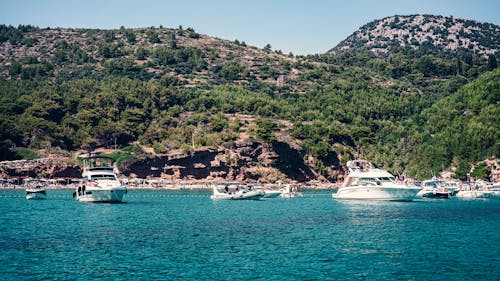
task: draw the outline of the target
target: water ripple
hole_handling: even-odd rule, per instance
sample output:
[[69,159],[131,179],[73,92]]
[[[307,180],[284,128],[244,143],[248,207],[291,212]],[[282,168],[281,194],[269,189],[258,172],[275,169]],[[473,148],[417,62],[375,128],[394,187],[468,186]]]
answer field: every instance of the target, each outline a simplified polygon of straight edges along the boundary
[[351,202],[335,201],[325,192],[306,192],[304,198],[266,200],[261,202],[249,201],[232,201],[212,202],[207,191],[182,192],[164,191],[129,191],[123,204],[86,204],[74,201],[69,191],[50,191],[47,200],[39,201],[24,200],[22,191],[0,191],[0,274],[3,280],[170,280],[175,279],[202,280],[497,280],[500,275],[499,221],[500,207],[499,200],[466,201],[452,200],[407,203],[389,202]]

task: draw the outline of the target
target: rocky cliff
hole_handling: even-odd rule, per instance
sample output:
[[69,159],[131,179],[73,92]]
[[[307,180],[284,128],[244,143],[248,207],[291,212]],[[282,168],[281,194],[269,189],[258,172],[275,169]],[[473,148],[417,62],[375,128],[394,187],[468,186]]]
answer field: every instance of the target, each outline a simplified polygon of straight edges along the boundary
[[[272,143],[247,142],[235,144],[231,147],[207,148],[199,149],[193,152],[170,154],[159,156],[143,156],[126,161],[122,161],[119,168],[121,174],[131,178],[160,178],[170,181],[189,181],[193,180],[212,181],[229,181],[233,180],[251,182],[273,183],[279,181],[286,183],[291,181],[302,182],[319,181],[323,182],[336,181],[342,176],[334,171],[328,179],[314,171],[311,163],[302,150],[294,148],[284,142],[277,141]],[[75,178],[81,177],[81,167],[72,159],[65,157],[56,157],[54,158],[45,158],[29,161],[25,160],[13,161],[7,161],[0,163],[0,178],[6,178],[14,177]],[[340,169],[338,161],[332,161],[330,167],[331,171]]]
[[[327,179],[315,172],[304,159],[304,153],[283,142],[275,142],[268,144],[264,144],[256,142],[239,143],[230,148],[203,149],[190,153],[153,157],[145,157],[123,163],[120,168],[123,174],[133,177],[145,178],[150,177],[161,177],[168,180],[228,180],[268,182],[280,181],[287,182],[291,181],[306,182],[314,180],[327,181]],[[337,175],[329,180],[337,180]]]
[[65,157],[46,157],[33,160],[26,160],[6,161],[0,162],[0,178],[25,178],[29,177],[36,178],[80,178],[82,172],[81,168],[76,162],[69,158]]

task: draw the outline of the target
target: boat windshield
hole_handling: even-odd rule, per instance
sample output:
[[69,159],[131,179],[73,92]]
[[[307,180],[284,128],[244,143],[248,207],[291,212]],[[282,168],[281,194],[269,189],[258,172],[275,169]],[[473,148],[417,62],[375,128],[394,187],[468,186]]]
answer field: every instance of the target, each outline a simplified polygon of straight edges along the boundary
[[440,182],[438,181],[424,181],[423,183],[423,187],[428,187],[437,188],[440,184]]
[[396,180],[392,177],[381,177],[379,178],[360,178],[359,181],[368,182],[378,182],[376,181],[383,182],[387,182]]

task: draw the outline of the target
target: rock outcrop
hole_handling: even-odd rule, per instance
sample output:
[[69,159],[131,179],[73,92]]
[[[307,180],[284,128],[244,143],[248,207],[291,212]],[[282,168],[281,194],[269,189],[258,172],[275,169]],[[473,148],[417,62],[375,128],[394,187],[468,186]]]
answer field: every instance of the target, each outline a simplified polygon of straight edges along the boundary
[[271,144],[263,144],[255,142],[248,142],[233,145],[231,148],[203,149],[183,154],[152,157],[137,159],[132,162],[124,163],[120,169],[122,173],[128,176],[141,178],[154,177],[161,177],[168,180],[232,180],[245,181],[274,182],[279,180],[285,182],[291,181],[304,182],[315,180],[326,180],[317,174],[305,163],[303,152],[291,147],[285,142],[275,142]]
[[36,178],[81,178],[82,168],[71,159],[66,157],[47,157],[45,158],[41,158],[34,160],[27,160],[5,161],[0,163],[0,178],[7,178],[16,177],[25,178],[29,177]]
[[[299,148],[291,146],[285,142],[262,143],[250,141],[236,143],[230,147],[204,148],[184,153],[175,153],[158,156],[145,155],[121,161],[119,169],[122,175],[132,178],[161,178],[168,181],[230,181],[234,180],[251,182],[272,183],[278,181],[285,182],[302,182],[319,181],[324,182],[328,181],[324,176],[316,172],[310,157],[306,157],[305,152]],[[81,178],[82,167],[69,157],[48,157],[35,160],[4,161],[0,163],[0,178]],[[330,181],[338,179],[339,173],[334,172],[341,170],[338,161],[332,161],[328,164],[329,174],[334,176],[329,178]]]
[[408,16],[393,16],[378,20],[373,21],[365,25],[339,44],[334,48],[327,52],[331,54],[336,54],[348,50],[363,49],[367,49],[376,54],[381,55],[388,53],[396,47],[408,47],[416,49],[426,46],[431,46],[437,50],[454,52],[462,48],[484,56],[497,53],[500,47],[498,39],[500,32],[500,26],[493,24],[471,20],[458,18],[428,15],[412,15]]

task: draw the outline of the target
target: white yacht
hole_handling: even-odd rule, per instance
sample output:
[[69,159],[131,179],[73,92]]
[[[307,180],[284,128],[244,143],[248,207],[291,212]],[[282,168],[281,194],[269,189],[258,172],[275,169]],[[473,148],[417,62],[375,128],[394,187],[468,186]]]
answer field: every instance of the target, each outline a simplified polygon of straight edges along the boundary
[[420,190],[417,194],[417,196],[428,198],[438,198],[445,199],[450,198],[453,194],[451,190],[449,190],[444,181],[442,181],[435,179],[431,179],[433,180],[426,180],[422,182],[422,190]]
[[121,184],[113,168],[113,159],[105,156],[94,156],[83,159],[84,166],[82,174],[83,180],[78,186],[73,194],[76,200],[84,202],[121,202],[125,193],[127,193],[127,190],[125,186]]
[[46,199],[46,190],[43,185],[42,183],[35,183],[30,186],[28,183],[25,191],[26,193],[26,199],[36,199],[34,200]]
[[364,160],[347,161],[347,167],[349,171],[343,184],[336,193],[332,194],[332,198],[341,199],[377,200],[407,201],[411,201],[421,189],[420,187],[407,185],[404,183],[399,183],[395,181],[395,177],[387,171],[385,170],[375,168],[371,162]]
[[213,195],[209,196],[213,200],[258,200],[264,197],[265,192],[261,190],[255,190],[250,186],[240,184],[236,182],[220,182],[222,183],[213,184],[212,189],[213,187]]

